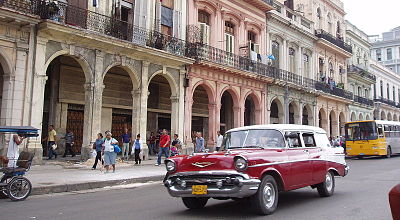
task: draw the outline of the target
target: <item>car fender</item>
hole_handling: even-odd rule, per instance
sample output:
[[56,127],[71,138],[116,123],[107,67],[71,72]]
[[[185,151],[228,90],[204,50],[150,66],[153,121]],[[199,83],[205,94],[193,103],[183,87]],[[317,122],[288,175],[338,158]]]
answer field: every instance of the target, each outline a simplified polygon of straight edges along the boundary
[[286,191],[286,186],[284,178],[283,178],[281,173],[276,169],[273,167],[269,167],[265,169],[264,169],[261,174],[261,179],[266,175],[270,175],[274,177],[278,185],[279,191]]

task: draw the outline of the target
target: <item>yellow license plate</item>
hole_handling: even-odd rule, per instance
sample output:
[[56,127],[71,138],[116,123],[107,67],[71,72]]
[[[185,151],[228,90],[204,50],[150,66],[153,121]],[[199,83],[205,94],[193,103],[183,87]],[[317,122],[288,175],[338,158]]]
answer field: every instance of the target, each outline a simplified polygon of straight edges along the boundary
[[207,185],[193,185],[192,188],[192,194],[195,195],[203,195],[207,194]]

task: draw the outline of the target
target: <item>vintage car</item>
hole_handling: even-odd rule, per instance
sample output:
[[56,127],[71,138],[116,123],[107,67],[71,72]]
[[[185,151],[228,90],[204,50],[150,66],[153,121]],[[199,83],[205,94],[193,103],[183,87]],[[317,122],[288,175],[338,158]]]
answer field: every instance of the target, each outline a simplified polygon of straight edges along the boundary
[[256,212],[264,215],[273,213],[277,207],[279,194],[280,191],[288,191],[310,186],[317,189],[320,196],[327,197],[334,193],[335,185],[335,176],[345,176],[349,169],[345,162],[343,148],[339,147],[332,147],[324,130],[316,127],[299,125],[258,125],[232,129],[225,134],[222,152],[204,153],[197,153],[172,157],[165,161],[167,172],[163,183],[172,197],[181,197],[185,206],[190,209],[204,208],[209,198],[220,199],[249,199]]

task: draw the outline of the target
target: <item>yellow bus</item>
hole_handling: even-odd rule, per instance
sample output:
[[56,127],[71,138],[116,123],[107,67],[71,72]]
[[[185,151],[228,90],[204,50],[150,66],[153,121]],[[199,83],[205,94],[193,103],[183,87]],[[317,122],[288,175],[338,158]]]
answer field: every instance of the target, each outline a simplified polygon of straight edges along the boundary
[[400,153],[400,122],[393,121],[371,120],[363,121],[349,122],[345,124],[346,140],[346,151],[348,156],[356,156],[360,157],[367,156],[382,156],[390,158],[392,154],[396,153]]

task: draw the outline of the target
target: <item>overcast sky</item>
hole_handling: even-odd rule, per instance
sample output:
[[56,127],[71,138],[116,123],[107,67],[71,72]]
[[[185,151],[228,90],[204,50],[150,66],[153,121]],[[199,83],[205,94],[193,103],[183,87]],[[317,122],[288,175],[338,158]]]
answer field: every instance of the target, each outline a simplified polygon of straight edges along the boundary
[[346,13],[347,13],[345,18],[369,35],[381,34],[394,28],[400,26],[400,1],[398,0],[341,0],[343,1]]

